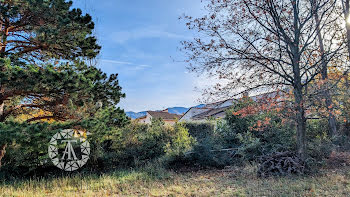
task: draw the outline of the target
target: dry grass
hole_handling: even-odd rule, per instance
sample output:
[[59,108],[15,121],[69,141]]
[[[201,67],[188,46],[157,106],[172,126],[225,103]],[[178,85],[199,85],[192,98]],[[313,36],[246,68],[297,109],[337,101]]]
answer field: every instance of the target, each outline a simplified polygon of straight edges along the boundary
[[31,180],[13,183],[4,183],[0,184],[0,196],[67,196],[71,197],[76,196],[350,196],[350,166],[335,170],[325,169],[316,175],[291,177],[279,177],[263,179],[256,177],[256,171],[254,167],[249,166],[244,168],[234,168],[222,170],[215,170],[195,172],[178,174],[173,172],[157,172],[148,170],[120,171],[112,174],[108,174],[100,176],[94,175],[66,177],[57,178],[53,179]]

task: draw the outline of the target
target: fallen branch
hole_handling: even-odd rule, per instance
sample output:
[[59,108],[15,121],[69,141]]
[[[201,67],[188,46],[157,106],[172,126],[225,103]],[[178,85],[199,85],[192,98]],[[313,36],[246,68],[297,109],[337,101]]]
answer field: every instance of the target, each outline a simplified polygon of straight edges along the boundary
[[259,163],[260,163],[257,174],[258,174],[258,177],[279,176],[283,176],[293,174],[303,174],[305,171],[305,163],[294,153],[286,151],[287,152],[276,152],[272,154],[263,156],[260,158]]

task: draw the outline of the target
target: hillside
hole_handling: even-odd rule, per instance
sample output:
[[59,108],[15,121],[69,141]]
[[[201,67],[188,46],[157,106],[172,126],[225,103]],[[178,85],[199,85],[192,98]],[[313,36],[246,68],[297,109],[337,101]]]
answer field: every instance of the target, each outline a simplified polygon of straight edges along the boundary
[[[168,108],[168,112],[172,114],[174,114],[181,115],[185,113],[190,108],[182,107],[170,107],[172,108]],[[141,117],[146,115],[146,111],[139,112],[135,112],[129,111],[130,112],[126,112],[126,115],[131,118],[134,119]],[[160,111],[162,110],[158,110],[156,111]]]
[[[187,112],[190,108],[182,107],[170,107],[169,109],[168,107],[168,112],[172,114],[182,115],[183,114]],[[137,112],[130,111],[126,112],[126,115],[131,118],[133,119],[137,119],[138,118],[146,115],[146,111],[138,112]],[[196,106],[193,107],[200,108],[201,108],[205,106],[205,104],[200,104]],[[160,110],[155,110],[158,111],[162,111]]]

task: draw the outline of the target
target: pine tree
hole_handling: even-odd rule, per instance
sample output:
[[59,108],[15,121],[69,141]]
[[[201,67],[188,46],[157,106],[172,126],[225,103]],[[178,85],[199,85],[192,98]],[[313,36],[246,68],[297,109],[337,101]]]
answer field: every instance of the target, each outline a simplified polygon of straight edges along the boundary
[[[0,123],[4,124],[9,121],[17,120],[17,116],[39,112],[39,116],[31,117],[24,121],[29,123],[48,119],[62,121],[80,121],[93,118],[95,113],[102,110],[110,112],[107,118],[111,126],[121,126],[128,121],[123,110],[115,107],[124,96],[118,83],[117,74],[113,74],[109,76],[93,66],[86,65],[84,61],[93,59],[97,56],[101,48],[97,43],[97,39],[93,36],[94,24],[91,17],[87,14],[84,15],[80,9],[72,8],[72,1],[58,0],[0,0]],[[5,153],[6,141],[0,139],[0,153]],[[6,136],[6,131],[0,131],[0,136]]]

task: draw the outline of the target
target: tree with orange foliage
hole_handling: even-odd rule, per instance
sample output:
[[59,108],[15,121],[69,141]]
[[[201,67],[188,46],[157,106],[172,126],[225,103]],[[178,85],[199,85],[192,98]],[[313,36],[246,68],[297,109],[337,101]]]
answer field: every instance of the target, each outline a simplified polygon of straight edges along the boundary
[[[208,14],[199,18],[194,18],[190,16],[185,16],[188,28],[199,32],[201,36],[192,41],[183,41],[183,49],[188,56],[189,70],[200,73],[206,73],[224,80],[228,83],[218,84],[207,92],[211,95],[218,96],[233,97],[244,91],[267,91],[290,88],[293,92],[293,108],[297,131],[298,155],[305,160],[306,155],[306,139],[305,92],[307,86],[321,71],[321,60],[329,61],[336,56],[343,46],[341,42],[327,42],[328,46],[324,48],[324,52],[321,56],[317,41],[319,27],[321,31],[329,27],[334,9],[335,2],[323,0],[317,1],[312,7],[309,0],[284,0],[278,1],[262,0],[210,0],[207,6]],[[338,36],[338,31],[326,31],[323,36],[332,38]],[[318,22],[314,21],[315,13],[318,13]]]

